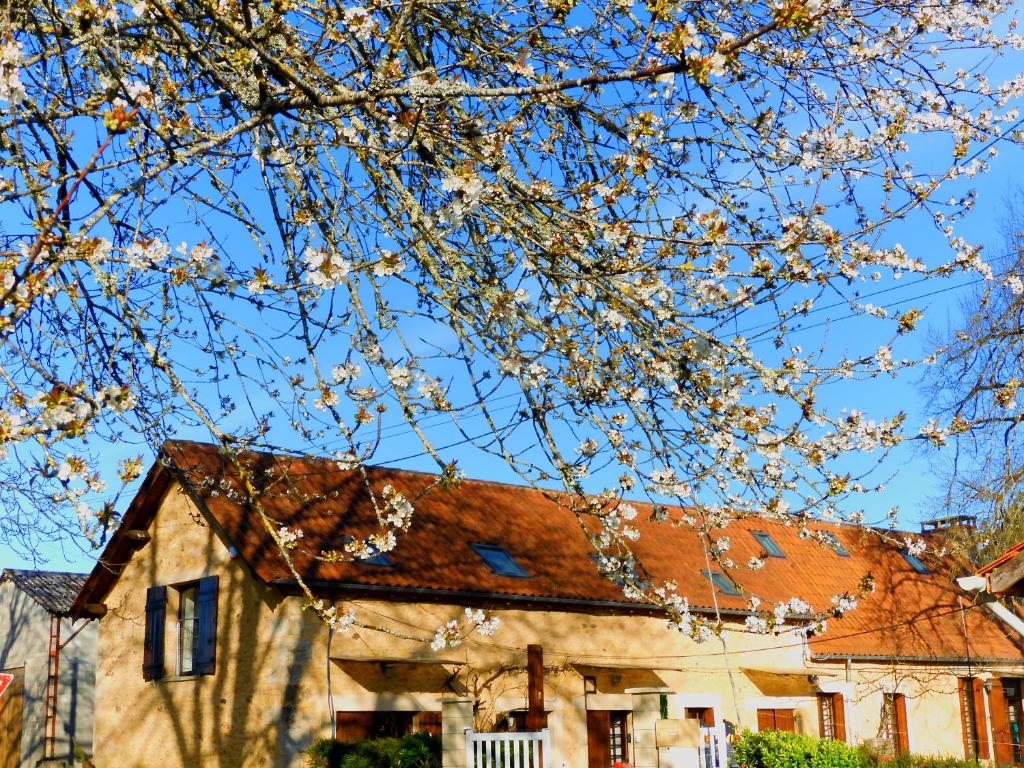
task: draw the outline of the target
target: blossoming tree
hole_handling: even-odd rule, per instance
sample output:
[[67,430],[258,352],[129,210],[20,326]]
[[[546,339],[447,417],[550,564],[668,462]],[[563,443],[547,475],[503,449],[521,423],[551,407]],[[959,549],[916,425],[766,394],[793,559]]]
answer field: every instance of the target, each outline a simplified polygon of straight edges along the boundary
[[962,304],[964,320],[951,326],[939,341],[937,364],[929,369],[925,381],[925,392],[936,420],[951,424],[947,438],[952,450],[939,445],[934,457],[944,486],[943,505],[953,514],[965,514],[980,520],[979,528],[963,537],[962,546],[984,560],[997,557],[1006,549],[1024,539],[1024,462],[1021,455],[1024,445],[1021,432],[1024,414],[1017,405],[1024,376],[1024,257],[1021,248],[1023,213],[1019,191],[1010,201],[1003,223],[1005,240],[1002,255],[992,266],[998,278],[976,285]]
[[[156,445],[170,435],[203,431],[225,448],[245,478],[244,448],[328,453],[353,470],[376,460],[387,418],[404,420],[447,483],[458,482],[457,457],[467,449],[490,452],[586,519],[602,567],[630,596],[655,602],[684,630],[704,637],[715,628],[691,616],[677,585],[649,582],[632,552],[631,496],[651,496],[666,525],[691,525],[736,581],[761,564],[729,561],[727,522],[742,514],[783,517],[802,527],[819,516],[864,521],[850,497],[866,488],[847,455],[885,451],[906,437],[902,419],[827,409],[817,392],[832,381],[897,373],[891,340],[913,330],[921,313],[874,308],[857,300],[864,282],[912,272],[931,277],[984,268],[975,247],[959,238],[955,225],[974,200],[965,180],[984,170],[999,140],[1014,141],[1023,77],[993,83],[985,73],[994,57],[1012,55],[1022,42],[1002,0],[926,4],[887,0],[785,0],[763,3],[602,0],[500,0],[441,4],[422,0],[166,0],[29,2],[4,7],[0,63],[0,192],[4,245],[0,317],[4,528],[9,538],[60,535],[70,524],[98,541],[116,521],[117,487],[137,477],[142,461],[127,456],[114,479],[95,460],[132,436]],[[790,335],[818,305],[868,315],[878,334],[867,351],[803,350]],[[352,558],[387,549],[415,517],[415,499],[371,487],[381,511],[381,532],[347,548]],[[905,219],[934,227],[949,248],[924,255],[884,240],[884,227]],[[854,597],[839,595],[832,606],[808,606],[798,599],[759,613],[751,628],[768,630],[793,612],[848,610]],[[252,483],[252,504],[287,558],[304,540],[265,513]],[[455,431],[463,444],[453,453],[437,436]],[[461,629],[448,626],[438,643],[457,642]],[[342,624],[339,611],[321,606],[325,619]]]

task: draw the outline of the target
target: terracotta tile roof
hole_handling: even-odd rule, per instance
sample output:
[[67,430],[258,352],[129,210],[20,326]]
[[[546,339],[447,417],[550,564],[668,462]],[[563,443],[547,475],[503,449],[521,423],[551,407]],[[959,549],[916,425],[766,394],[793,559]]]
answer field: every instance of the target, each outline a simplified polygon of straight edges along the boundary
[[[618,587],[597,573],[588,542],[573,514],[535,489],[468,479],[455,489],[438,487],[414,502],[416,510],[410,532],[400,536],[392,566],[321,562],[303,553],[308,548],[342,550],[346,535],[364,536],[376,530],[376,517],[359,472],[339,470],[334,460],[253,453],[244,458],[261,482],[265,509],[279,525],[301,529],[305,536],[294,551],[297,570],[312,584],[379,591],[382,598],[407,599],[479,596],[494,602],[546,601],[568,610],[594,608],[636,610],[642,607],[625,599]],[[833,594],[856,592],[860,578],[871,573],[878,589],[844,618],[830,622],[829,632],[811,642],[814,654],[935,658],[1022,658],[1017,642],[980,607],[959,612],[959,599],[969,606],[972,600],[954,585],[947,564],[926,560],[935,572],[919,576],[894,546],[851,526],[827,525],[850,554],[848,558],[799,536],[799,526],[758,519],[733,521],[724,532],[731,538],[730,556],[741,565],[764,551],[750,531],[767,531],[787,557],[767,559],[762,570],[737,569],[737,577],[769,606],[797,595],[819,610],[829,607]],[[174,441],[164,451],[174,470],[193,484],[192,493],[227,536],[258,579],[268,583],[285,583],[292,578],[256,516],[237,502],[238,478],[214,446]],[[688,526],[674,527],[646,520],[651,506],[635,502],[641,534],[634,550],[655,580],[675,580],[693,608],[709,609],[714,605],[700,540]],[[389,468],[367,468],[367,478],[377,492],[388,483],[411,500],[436,481],[437,476]],[[500,544],[531,574],[527,579],[495,575],[471,547],[473,543]],[[135,500],[121,527],[144,527],[157,501]],[[102,560],[125,563],[129,547],[115,534]],[[81,603],[103,599],[106,570],[82,593]],[[727,611],[745,611],[747,598],[717,594],[718,606]],[[148,494],[161,494],[168,481],[157,467],[147,480]],[[971,648],[965,646],[964,623]]]
[[19,589],[50,613],[59,616],[68,616],[72,606],[86,580],[86,574],[14,569],[3,569],[0,581],[10,581]]

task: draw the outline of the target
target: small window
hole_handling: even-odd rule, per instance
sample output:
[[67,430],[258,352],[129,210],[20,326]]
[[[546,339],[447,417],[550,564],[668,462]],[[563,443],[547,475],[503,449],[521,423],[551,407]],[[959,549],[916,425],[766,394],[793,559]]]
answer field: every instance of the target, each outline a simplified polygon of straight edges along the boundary
[[470,544],[473,549],[485,562],[495,574],[505,576],[521,578],[528,578],[529,574],[504,547],[490,544]]
[[177,587],[178,599],[178,617],[176,627],[176,674],[180,676],[191,675],[196,673],[195,664],[198,614],[196,609],[197,583]]
[[711,572],[707,571],[701,571],[705,578],[709,578],[717,589],[723,594],[733,596],[740,596],[742,593],[724,573],[716,571]]
[[832,549],[838,555],[844,557],[850,557],[849,553],[833,532],[821,531],[821,534],[826,545]]
[[702,727],[710,728],[715,726],[714,712],[713,708],[693,708],[687,707],[684,711],[684,715],[685,719],[690,719],[697,720]]
[[[352,562],[362,564],[376,566],[393,566],[395,563],[386,552],[381,552],[358,558],[354,558]],[[346,544],[354,540],[354,537],[350,535],[344,535],[341,540]],[[372,547],[369,548],[373,551]]]
[[[173,586],[160,585],[147,588],[143,652],[143,680],[155,681],[165,678],[165,656],[173,654],[175,676],[214,675],[216,670],[218,586],[218,576],[212,574],[197,581]],[[168,631],[174,634],[167,638]]]
[[900,553],[906,561],[913,569],[916,572],[920,574],[929,574],[930,570],[923,563],[923,562],[906,550],[900,550]]
[[785,555],[781,548],[776,544],[769,534],[759,531],[752,531],[751,533],[762,547],[766,555],[770,557],[780,558],[784,558]]

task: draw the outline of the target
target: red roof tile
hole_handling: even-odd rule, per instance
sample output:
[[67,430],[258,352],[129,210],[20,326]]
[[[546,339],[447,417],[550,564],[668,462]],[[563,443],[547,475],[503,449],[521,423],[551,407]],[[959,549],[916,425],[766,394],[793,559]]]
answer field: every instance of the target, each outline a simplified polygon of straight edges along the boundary
[[[310,583],[380,590],[381,597],[408,600],[412,594],[465,598],[474,595],[494,601],[529,599],[585,608],[587,604],[626,611],[640,607],[624,599],[621,589],[597,573],[586,536],[572,513],[536,489],[468,479],[455,489],[436,488],[413,502],[416,510],[410,531],[400,536],[391,567],[317,561],[307,551],[343,548],[346,535],[364,536],[376,531],[376,517],[360,472],[340,470],[334,460],[251,453],[242,458],[259,479],[265,511],[280,525],[303,530],[304,537],[294,552],[297,571]],[[731,537],[730,557],[740,565],[763,552],[750,530],[768,531],[787,557],[767,559],[764,569],[751,572],[741,565],[735,573],[744,586],[765,601],[765,608],[798,595],[819,611],[830,607],[832,595],[856,591],[861,578],[870,573],[878,589],[843,619],[830,621],[829,632],[811,641],[814,654],[925,658],[1021,658],[1018,641],[952,583],[948,564],[926,559],[936,572],[917,575],[894,546],[855,527],[825,524],[851,554],[848,558],[799,535],[799,526],[758,519],[734,521],[721,534]],[[163,451],[176,472],[193,483],[192,493],[221,528],[257,577],[268,584],[292,579],[256,514],[236,501],[239,481],[235,472],[213,445],[173,441]],[[710,609],[713,603],[701,541],[691,528],[647,521],[651,506],[635,502],[641,535],[633,550],[655,580],[675,580],[694,608]],[[437,481],[434,475],[378,467],[365,469],[368,481],[376,492],[389,484],[412,500]],[[528,579],[495,575],[469,545],[473,543],[502,544],[531,574]],[[126,514],[122,527],[144,527],[167,483],[158,468],[147,479],[147,487]],[[78,602],[101,601],[116,577],[98,567]],[[103,556],[105,562],[125,562],[129,547],[115,535]],[[747,598],[717,594],[718,607],[728,611],[744,611]]]

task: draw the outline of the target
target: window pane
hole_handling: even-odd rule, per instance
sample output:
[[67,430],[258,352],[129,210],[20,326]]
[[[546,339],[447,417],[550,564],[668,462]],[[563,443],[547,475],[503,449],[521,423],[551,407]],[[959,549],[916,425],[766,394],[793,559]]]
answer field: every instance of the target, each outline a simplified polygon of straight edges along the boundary
[[610,761],[613,766],[617,763],[628,764],[626,728],[626,713],[617,712],[610,715]]
[[524,578],[530,575],[514,558],[507,550],[500,546],[487,544],[470,544],[474,550],[496,574],[506,576]]
[[839,555],[843,557],[850,557],[849,553],[833,532],[822,532],[823,537],[827,545]]
[[[377,566],[393,566],[394,562],[387,552],[377,552],[370,546],[369,553],[364,557],[354,558],[352,562],[362,564]],[[341,537],[344,544],[354,541],[354,537],[346,534]]]
[[177,651],[178,658],[177,669],[177,674],[182,675],[192,674],[194,670],[194,663],[195,637],[197,618],[196,609],[196,587],[193,585],[179,590],[179,599]]
[[714,585],[723,594],[731,596],[739,596],[743,593],[722,573],[717,571],[712,572],[706,571],[702,571],[702,575],[706,578],[710,579]]
[[930,573],[929,569],[916,557],[905,550],[900,550],[901,554],[908,564],[910,564],[914,571],[920,574],[926,574]]
[[835,711],[832,696],[828,694],[818,694],[821,728],[820,738],[835,739],[836,737]]
[[772,539],[770,535],[764,532],[756,531],[751,531],[752,534],[762,547],[767,556],[779,558],[784,558],[785,554],[776,542]]

